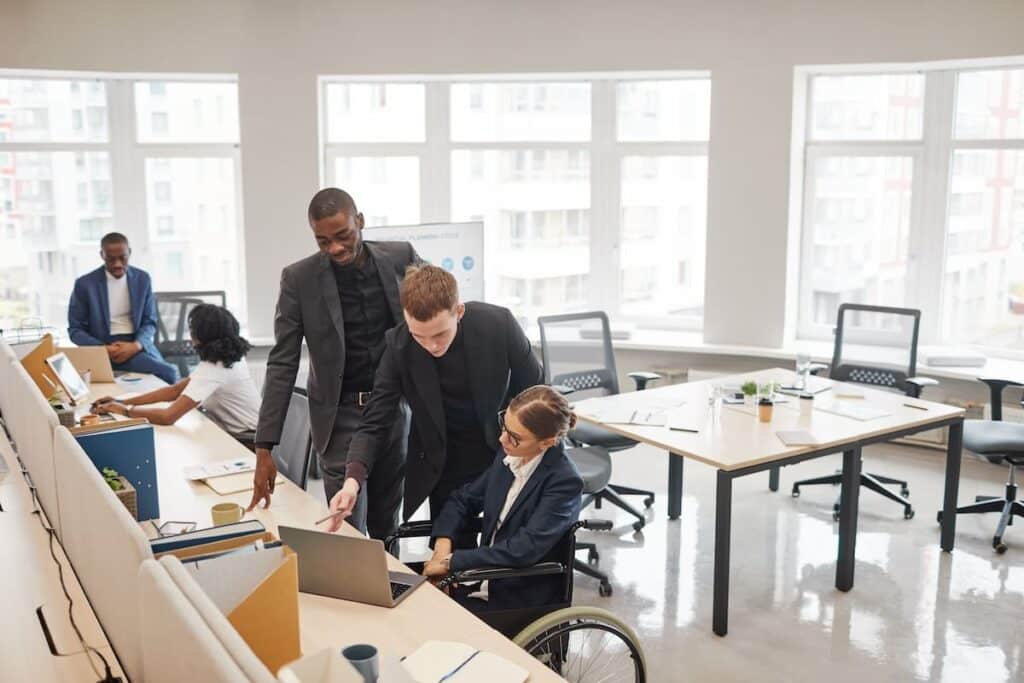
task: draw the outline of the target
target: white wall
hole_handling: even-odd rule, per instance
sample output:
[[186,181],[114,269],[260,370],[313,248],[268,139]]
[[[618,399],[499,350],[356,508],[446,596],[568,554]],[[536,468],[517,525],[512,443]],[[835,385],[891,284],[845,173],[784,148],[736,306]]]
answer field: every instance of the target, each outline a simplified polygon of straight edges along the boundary
[[253,337],[269,336],[280,268],[314,249],[304,218],[307,201],[318,188],[316,81],[317,74],[363,74],[710,69],[713,78],[709,186],[705,336],[709,342],[777,346],[782,343],[786,305],[788,212],[793,66],[803,64],[890,62],[1004,56],[1024,53],[1024,3],[1017,0],[824,1],[820,0],[636,0],[629,2],[602,0],[349,0],[0,0],[0,67],[119,71],[239,73],[249,319]]

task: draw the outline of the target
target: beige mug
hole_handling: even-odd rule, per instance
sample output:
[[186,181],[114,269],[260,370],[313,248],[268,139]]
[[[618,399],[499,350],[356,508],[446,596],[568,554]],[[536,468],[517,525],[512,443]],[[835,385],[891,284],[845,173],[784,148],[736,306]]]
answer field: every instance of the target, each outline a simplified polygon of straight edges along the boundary
[[211,506],[211,514],[213,525],[218,526],[228,524],[240,521],[243,516],[243,509],[238,503],[219,503]]

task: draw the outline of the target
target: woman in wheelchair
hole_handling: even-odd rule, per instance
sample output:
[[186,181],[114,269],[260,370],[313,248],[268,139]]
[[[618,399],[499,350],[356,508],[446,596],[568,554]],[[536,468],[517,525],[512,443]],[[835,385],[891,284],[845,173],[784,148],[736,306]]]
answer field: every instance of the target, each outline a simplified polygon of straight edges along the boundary
[[[433,524],[434,554],[424,567],[423,574],[437,581],[452,572],[493,567],[519,568],[532,566],[543,560],[567,534],[579,517],[583,481],[564,451],[564,438],[577,420],[565,398],[548,386],[538,385],[525,390],[511,401],[507,410],[499,414],[501,448],[490,468],[477,479],[453,493]],[[453,596],[471,610],[479,612],[546,605],[563,601],[564,577],[555,575],[489,581],[484,594],[466,595],[467,591],[454,591]],[[452,551],[452,538],[476,524],[483,513],[479,548]]]

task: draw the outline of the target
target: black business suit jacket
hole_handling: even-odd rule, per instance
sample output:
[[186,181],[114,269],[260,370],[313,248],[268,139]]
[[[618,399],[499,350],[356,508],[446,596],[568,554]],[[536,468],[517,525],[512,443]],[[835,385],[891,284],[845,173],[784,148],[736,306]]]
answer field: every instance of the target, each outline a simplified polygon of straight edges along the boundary
[[[279,296],[275,317],[275,344],[268,357],[263,396],[255,439],[255,443],[278,444],[301,360],[302,339],[306,340],[309,358],[309,374],[307,384],[313,445],[318,453],[324,453],[332,433],[341,392],[346,350],[341,300],[330,258],[320,252],[288,266],[282,271]],[[380,242],[364,241],[363,245],[373,258],[392,316],[396,322],[403,321],[398,288],[408,266],[422,263],[409,242]]]
[[[440,384],[435,359],[413,339],[403,322],[385,334],[386,346],[375,376],[373,394],[364,412],[361,424],[350,444],[348,462],[361,462],[372,478],[372,468],[378,445],[386,442],[401,398],[407,399],[412,418],[406,469],[404,514],[406,520],[431,493],[440,478],[446,459],[446,425]],[[499,446],[497,413],[507,407],[509,401],[521,391],[542,381],[542,370],[528,339],[508,309],[480,302],[468,302],[461,323],[474,408],[488,445],[494,452]]]
[[[545,561],[565,561],[562,557],[551,557],[552,552],[579,517],[583,481],[560,442],[548,450],[516,498],[504,522],[498,527],[499,517],[515,476],[503,462],[505,454],[500,451],[490,468],[477,479],[454,492],[433,524],[432,537],[454,538],[482,513],[481,547],[475,549],[455,550],[450,562],[452,572],[470,569],[502,567],[523,568]],[[492,580],[488,589],[490,609],[507,609],[557,604],[564,600],[565,577],[560,575]]]

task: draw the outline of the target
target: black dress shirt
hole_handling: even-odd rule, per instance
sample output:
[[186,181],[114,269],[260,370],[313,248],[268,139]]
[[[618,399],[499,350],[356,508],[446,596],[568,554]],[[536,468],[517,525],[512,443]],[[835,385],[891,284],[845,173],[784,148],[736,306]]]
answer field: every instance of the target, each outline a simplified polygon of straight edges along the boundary
[[445,418],[447,454],[439,486],[446,484],[460,484],[477,476],[489,467],[494,457],[494,450],[488,445],[480,419],[476,412],[466,360],[467,352],[463,337],[463,327],[461,323],[452,344],[444,356],[435,359],[441,392]]
[[395,325],[374,260],[369,251],[363,247],[363,262],[359,264],[354,263],[346,266],[332,265],[340,296],[344,324],[345,346],[345,361],[342,379],[342,391],[348,393],[372,390],[375,372],[384,348],[384,333]]

